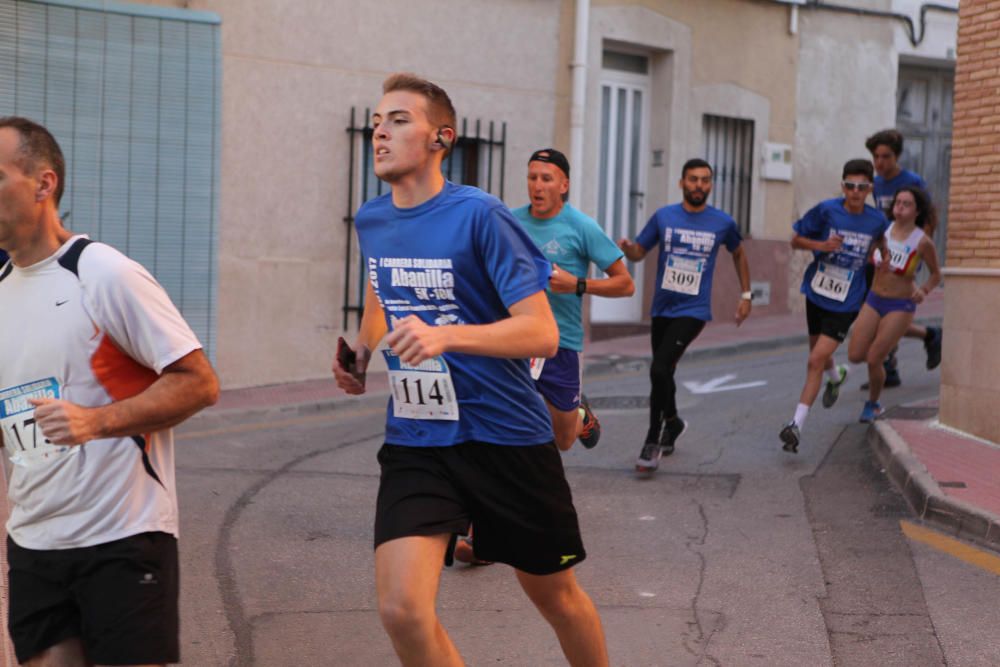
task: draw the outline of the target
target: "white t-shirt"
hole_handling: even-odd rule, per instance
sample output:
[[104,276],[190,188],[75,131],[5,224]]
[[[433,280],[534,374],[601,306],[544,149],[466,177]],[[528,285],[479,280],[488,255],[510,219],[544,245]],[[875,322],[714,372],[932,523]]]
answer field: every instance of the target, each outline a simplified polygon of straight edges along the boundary
[[177,536],[178,526],[172,430],[90,441],[80,446],[66,447],[48,444],[33,422],[34,411],[27,399],[40,396],[57,397],[85,407],[101,406],[136,395],[155,381],[164,368],[202,346],[163,289],[143,267],[106,244],[90,243],[73,263],[71,246],[83,236],[74,236],[52,256],[24,269],[9,264],[0,270],[0,418],[5,451],[11,460],[9,536],[20,546],[33,549],[67,549],[104,543],[148,531],[163,531]]

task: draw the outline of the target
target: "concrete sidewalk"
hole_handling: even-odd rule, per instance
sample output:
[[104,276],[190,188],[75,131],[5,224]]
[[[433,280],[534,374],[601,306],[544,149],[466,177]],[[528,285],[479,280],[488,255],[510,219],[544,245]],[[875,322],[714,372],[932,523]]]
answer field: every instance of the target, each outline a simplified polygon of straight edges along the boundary
[[[1000,550],[1000,447],[950,430],[937,423],[937,398],[920,403],[892,408],[870,430],[869,439],[891,479],[903,493],[916,514],[955,535]],[[329,410],[364,400],[342,394],[331,378],[276,385],[223,391],[217,406],[194,418],[198,422],[236,413],[251,418]],[[804,313],[751,318],[740,327],[730,322],[711,322],[687,351],[686,358],[719,356],[791,345],[804,345],[807,340]],[[588,343],[586,350],[586,372],[593,374],[646,366],[651,358],[648,334]],[[944,311],[944,290],[936,290],[918,310],[918,323],[939,323]],[[381,400],[389,391],[384,371],[368,375],[368,397]]]

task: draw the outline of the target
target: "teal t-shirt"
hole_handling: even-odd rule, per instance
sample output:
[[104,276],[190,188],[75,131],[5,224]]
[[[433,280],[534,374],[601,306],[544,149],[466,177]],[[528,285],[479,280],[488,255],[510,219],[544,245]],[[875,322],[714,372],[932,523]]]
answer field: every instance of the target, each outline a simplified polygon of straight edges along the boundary
[[[579,278],[586,278],[591,262],[604,270],[623,257],[623,253],[613,241],[609,239],[596,221],[565,203],[559,214],[549,219],[537,219],[530,214],[530,205],[515,209],[512,213],[548,260]],[[574,294],[556,294],[547,288],[546,293],[560,332],[559,347],[582,352],[584,335],[582,323],[582,299]]]

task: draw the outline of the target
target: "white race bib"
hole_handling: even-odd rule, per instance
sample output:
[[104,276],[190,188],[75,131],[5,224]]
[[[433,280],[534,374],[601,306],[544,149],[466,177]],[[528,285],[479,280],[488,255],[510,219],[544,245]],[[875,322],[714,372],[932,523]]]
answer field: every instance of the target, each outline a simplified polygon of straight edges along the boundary
[[546,359],[547,358],[529,358],[529,367],[531,378],[536,381],[540,378]]
[[389,382],[393,397],[393,413],[396,418],[457,421],[459,417],[458,403],[449,369],[443,357],[436,357],[426,360],[417,366],[412,366],[404,362],[390,350],[384,350],[384,354],[388,369]]
[[55,445],[45,438],[40,429],[36,427],[34,416],[34,407],[28,399],[39,398],[60,399],[60,385],[55,378],[51,377],[0,390],[0,430],[2,430],[4,446],[13,464],[29,467],[36,466],[53,460],[59,456],[79,450],[79,447]]
[[823,262],[819,262],[816,272],[810,284],[814,293],[841,302],[845,302],[854,275],[854,271]]
[[671,254],[667,256],[661,287],[665,290],[691,295],[698,295],[704,267],[704,260],[678,257]]

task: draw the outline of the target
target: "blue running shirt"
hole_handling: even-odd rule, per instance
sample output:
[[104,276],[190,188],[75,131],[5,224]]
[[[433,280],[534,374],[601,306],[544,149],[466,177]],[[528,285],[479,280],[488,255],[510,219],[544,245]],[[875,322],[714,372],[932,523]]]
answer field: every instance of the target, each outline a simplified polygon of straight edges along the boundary
[[[594,220],[568,204],[564,204],[559,214],[549,219],[538,219],[531,215],[529,206],[513,209],[512,213],[545,256],[553,263],[579,278],[585,278],[592,262],[603,271],[623,257],[623,253]],[[583,352],[582,299],[574,294],[556,293],[546,289],[549,302],[559,327],[560,337],[559,348]]]
[[827,310],[835,312],[852,312],[860,310],[867,289],[864,269],[872,244],[883,237],[888,226],[888,221],[882,213],[873,207],[866,205],[861,213],[853,214],[844,209],[844,198],[834,198],[822,202],[814,207],[792,226],[797,235],[814,240],[824,241],[834,233],[844,239],[840,250],[832,253],[814,252],[814,261],[807,267],[800,290],[813,303]]
[[720,210],[710,206],[697,213],[690,213],[680,203],[659,208],[654,214],[635,240],[648,252],[657,244],[661,248],[657,266],[656,289],[651,310],[652,317],[690,317],[706,321],[711,321],[711,296],[714,268],[719,248],[722,244],[732,253],[741,245],[742,238],[732,217]]
[[927,186],[923,179],[917,173],[907,170],[903,170],[892,179],[887,180],[878,175],[874,176],[873,195],[877,208],[887,215],[889,214],[895,194],[904,187],[911,186],[916,186],[929,193]]
[[[368,267],[368,277],[384,311],[390,330],[395,320],[414,314],[430,325],[489,324],[510,316],[507,307],[545,289],[552,268],[502,202],[478,189],[447,183],[438,195],[416,207],[405,209],[394,207],[389,193],[363,204],[355,219],[360,245]],[[500,445],[536,445],[553,441],[551,418],[531,380],[527,359],[505,359],[449,352],[442,356],[450,370],[459,408],[459,420],[396,418],[391,397],[387,412],[386,443],[408,446],[447,446],[475,440]]]

